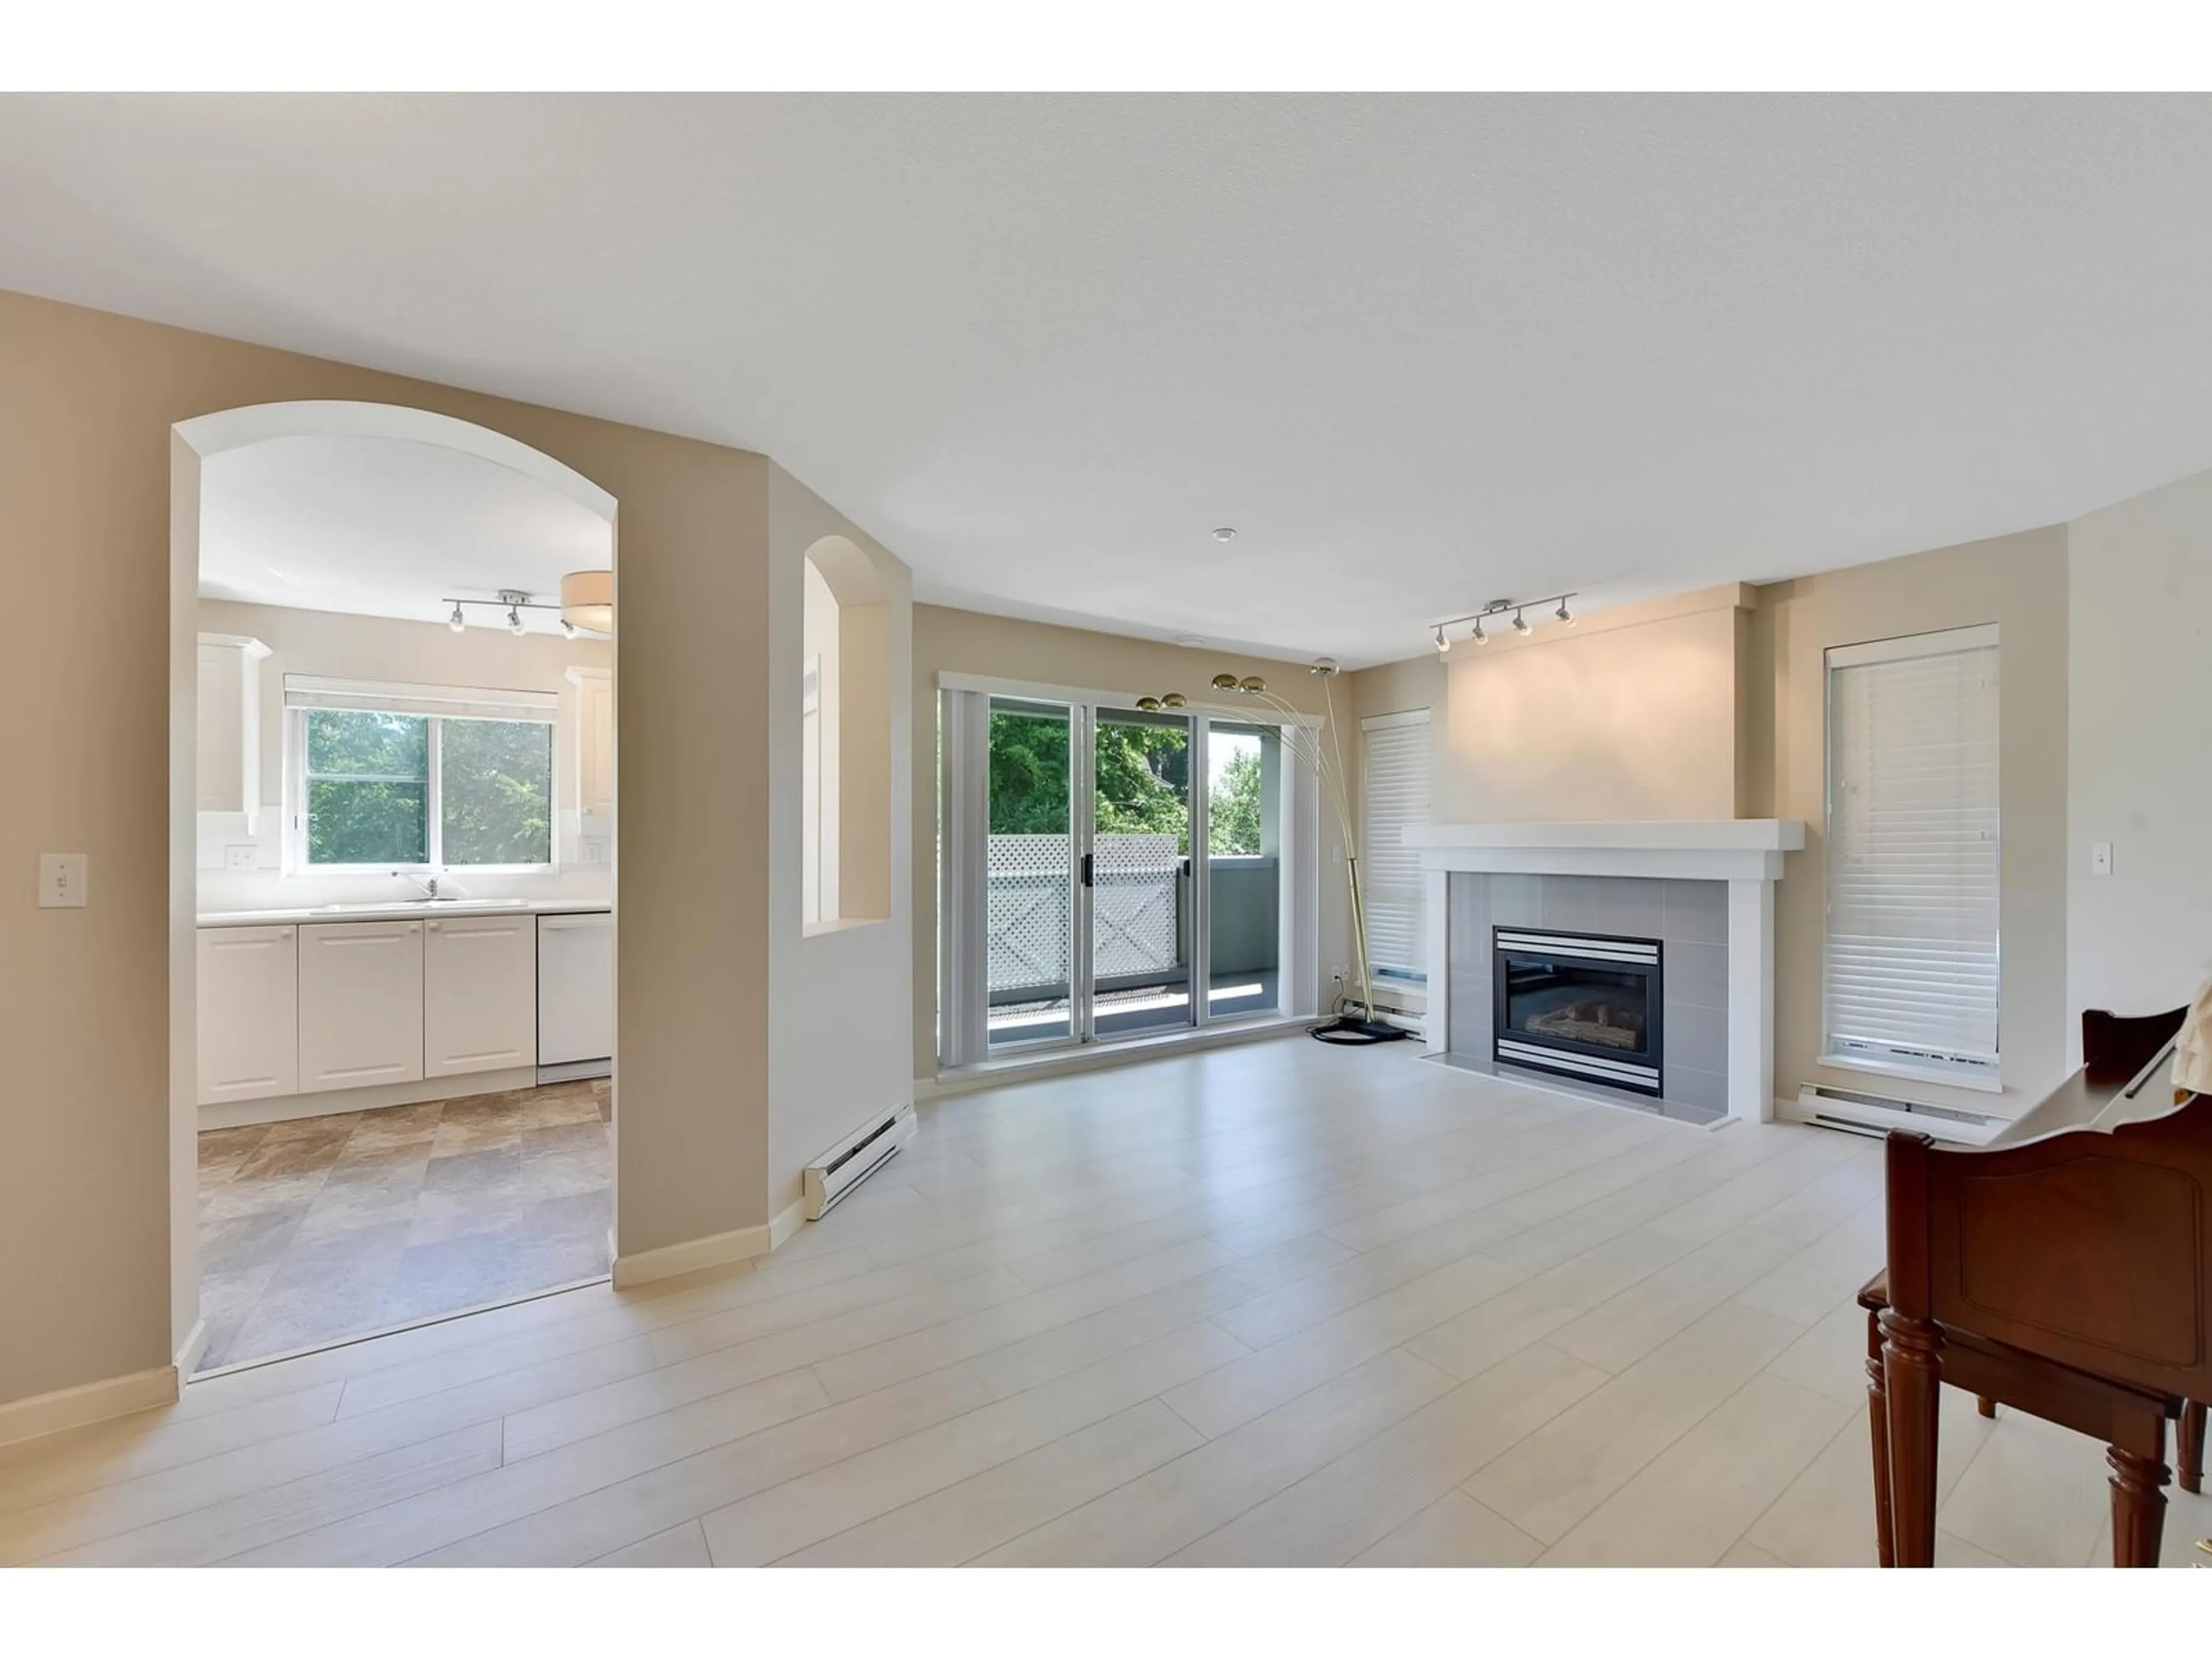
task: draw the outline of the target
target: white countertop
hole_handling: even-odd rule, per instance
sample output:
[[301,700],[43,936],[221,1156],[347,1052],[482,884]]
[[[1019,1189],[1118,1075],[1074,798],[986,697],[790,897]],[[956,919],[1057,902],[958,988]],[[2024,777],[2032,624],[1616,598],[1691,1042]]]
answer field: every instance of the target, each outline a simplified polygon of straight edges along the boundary
[[397,902],[389,905],[289,908],[200,914],[196,920],[198,927],[215,927],[410,920],[439,915],[476,916],[514,914],[538,915],[612,913],[610,902],[565,899],[511,902],[430,901]]

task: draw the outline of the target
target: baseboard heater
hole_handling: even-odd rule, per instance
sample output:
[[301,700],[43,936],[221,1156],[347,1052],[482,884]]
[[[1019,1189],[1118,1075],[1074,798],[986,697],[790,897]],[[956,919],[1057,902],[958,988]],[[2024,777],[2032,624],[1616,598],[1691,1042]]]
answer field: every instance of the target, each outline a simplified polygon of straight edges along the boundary
[[1976,1146],[1985,1145],[2010,1125],[2010,1119],[1963,1109],[1817,1085],[1803,1085],[1795,1101],[1778,1102],[1778,1115],[1787,1120],[1879,1139],[1893,1128],[1922,1133],[1939,1140]]
[[817,1221],[916,1135],[918,1125],[913,1105],[902,1104],[881,1117],[872,1117],[803,1170],[803,1190],[805,1218]]

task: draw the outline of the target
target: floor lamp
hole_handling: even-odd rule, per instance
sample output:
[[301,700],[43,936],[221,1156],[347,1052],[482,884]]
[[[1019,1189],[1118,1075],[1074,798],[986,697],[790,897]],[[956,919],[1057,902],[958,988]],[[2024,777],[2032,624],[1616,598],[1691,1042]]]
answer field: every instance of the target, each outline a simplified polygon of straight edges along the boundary
[[[1227,672],[1214,674],[1210,684],[1214,690],[1256,701],[1281,718],[1280,741],[1314,775],[1323,797],[1336,815],[1342,836],[1360,987],[1359,1018],[1341,1012],[1310,1030],[1310,1035],[1321,1041],[1344,1045],[1365,1045],[1405,1039],[1408,1031],[1380,1018],[1373,998],[1356,823],[1350,806],[1331,683],[1340,670],[1332,659],[1316,661],[1310,671],[1322,681],[1329,742],[1325,750],[1319,736],[1304,724],[1304,717],[1256,675],[1240,677]],[[1139,698],[1136,707],[1146,712],[1188,708],[1188,699],[1177,691]]]

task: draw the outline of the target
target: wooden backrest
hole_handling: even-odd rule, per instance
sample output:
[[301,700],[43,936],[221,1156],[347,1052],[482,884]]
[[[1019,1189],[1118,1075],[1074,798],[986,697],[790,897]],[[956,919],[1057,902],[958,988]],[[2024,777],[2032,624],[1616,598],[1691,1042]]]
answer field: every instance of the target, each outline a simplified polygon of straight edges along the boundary
[[2212,1097],[2195,1096],[2164,1115],[2106,1132],[2078,1128],[2009,1147],[1939,1147],[1923,1135],[1893,1133],[1887,1141],[1890,1304],[1899,1310],[2151,1389],[2202,1400],[2212,1393]]
[[2106,1087],[2126,1082],[2144,1067],[2179,1031],[2189,1011],[2186,1005],[2170,1012],[2147,1016],[2121,1017],[2104,1010],[2086,1010],[2081,1017],[2084,1060],[2090,1084]]

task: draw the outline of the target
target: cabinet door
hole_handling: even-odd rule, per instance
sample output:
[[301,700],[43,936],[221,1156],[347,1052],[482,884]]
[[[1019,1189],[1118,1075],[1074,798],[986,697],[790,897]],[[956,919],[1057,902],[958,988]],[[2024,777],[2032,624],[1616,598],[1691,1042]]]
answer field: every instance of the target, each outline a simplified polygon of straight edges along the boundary
[[568,671],[568,677],[576,686],[576,744],[577,810],[586,817],[606,818],[613,813],[615,796],[613,685],[608,670],[576,667]]
[[198,933],[198,1101],[203,1104],[290,1095],[297,1091],[297,949],[293,926],[202,929]]
[[435,1077],[535,1065],[537,1054],[535,916],[520,912],[504,915],[432,919],[424,924],[423,1065],[425,1076]]
[[420,1080],[423,1076],[423,949],[421,921],[393,921],[302,925],[299,929],[299,1081],[303,1092]]

